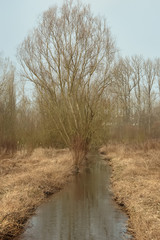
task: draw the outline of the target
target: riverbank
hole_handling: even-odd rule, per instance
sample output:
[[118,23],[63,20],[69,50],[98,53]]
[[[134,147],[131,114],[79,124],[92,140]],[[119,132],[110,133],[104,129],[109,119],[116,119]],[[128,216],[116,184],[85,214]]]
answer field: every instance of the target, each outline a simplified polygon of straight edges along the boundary
[[160,143],[150,142],[142,145],[136,146],[122,145],[114,144],[116,145],[110,144],[101,148],[100,151],[101,153],[105,154],[105,159],[109,161],[112,166],[113,173],[111,179],[112,185],[112,189],[114,193],[114,197],[117,202],[122,206],[124,206],[130,218],[129,223],[129,229],[133,234],[136,240],[159,240],[160,232]]
[[40,205],[47,197],[53,194],[62,189],[65,184],[71,180],[73,169],[74,171],[74,166],[71,154],[69,150],[65,150],[43,149],[36,149],[29,157],[24,150],[24,152],[17,152],[14,157],[10,158],[0,159],[0,227],[0,240],[7,240],[14,239],[22,230],[25,224],[28,219],[35,211],[36,207]]

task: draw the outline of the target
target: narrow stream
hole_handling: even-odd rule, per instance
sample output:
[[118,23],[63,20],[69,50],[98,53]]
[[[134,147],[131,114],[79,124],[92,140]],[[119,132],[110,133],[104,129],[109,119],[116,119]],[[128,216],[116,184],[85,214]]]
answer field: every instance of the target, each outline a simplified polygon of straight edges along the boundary
[[127,216],[117,206],[112,199],[112,195],[109,190],[110,178],[110,167],[102,162],[99,156],[91,156],[96,159],[89,169],[88,167],[85,172],[75,177],[75,180],[71,183],[63,190],[54,196],[49,201],[38,208],[36,215],[31,218],[26,228],[25,232],[21,235],[20,240],[118,240],[131,239],[131,237],[127,234],[126,229]]

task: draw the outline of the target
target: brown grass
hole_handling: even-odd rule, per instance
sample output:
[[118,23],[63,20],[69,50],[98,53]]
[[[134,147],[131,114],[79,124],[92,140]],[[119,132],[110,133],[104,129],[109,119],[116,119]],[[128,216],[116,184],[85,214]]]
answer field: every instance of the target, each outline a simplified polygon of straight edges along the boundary
[[144,144],[131,146],[127,145],[111,145],[105,146],[99,151],[106,153],[107,159],[111,159],[111,164],[113,168],[112,181],[112,186],[116,201],[121,205],[124,205],[130,217],[130,230],[132,230],[136,240],[160,240],[160,143],[153,141],[151,141]]
[[33,213],[36,207],[48,196],[58,191],[63,187],[65,183],[69,181],[73,171],[74,167],[71,154],[68,150],[55,150],[35,149],[31,156],[27,156],[26,152],[19,152],[12,158],[0,159],[0,239],[3,240],[12,239],[19,234],[22,230],[26,221]]

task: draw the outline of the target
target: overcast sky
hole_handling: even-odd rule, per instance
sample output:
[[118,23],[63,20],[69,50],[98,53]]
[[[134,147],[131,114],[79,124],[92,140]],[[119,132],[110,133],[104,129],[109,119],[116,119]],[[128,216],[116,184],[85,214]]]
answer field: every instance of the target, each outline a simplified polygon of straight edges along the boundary
[[[116,40],[118,48],[120,49],[123,56],[127,55],[128,56],[136,54],[140,54],[146,57],[160,57],[160,0],[82,0],[82,2],[89,3],[94,14],[105,16],[110,27],[111,27],[111,31]],[[33,29],[36,25],[39,17],[43,11],[47,10],[51,6],[63,4],[63,0],[0,0],[0,52],[5,57],[10,57],[14,62],[18,45],[23,41],[29,31]]]

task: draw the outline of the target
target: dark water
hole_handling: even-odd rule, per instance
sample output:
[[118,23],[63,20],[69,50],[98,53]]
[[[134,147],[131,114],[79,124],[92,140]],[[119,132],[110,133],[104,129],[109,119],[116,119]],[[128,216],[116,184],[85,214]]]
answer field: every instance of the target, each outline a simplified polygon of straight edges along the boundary
[[[82,174],[76,177],[74,181],[70,184],[62,191],[57,194],[48,202],[38,208],[37,215],[32,217],[24,233],[20,238],[20,240],[118,240],[131,239],[126,232],[126,225],[127,217],[116,205],[112,200],[112,196],[109,190],[110,167],[102,163],[98,156],[96,156],[96,162]],[[95,156],[91,157],[95,159]]]

